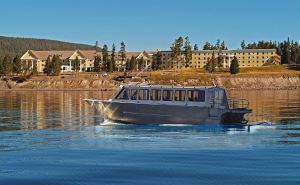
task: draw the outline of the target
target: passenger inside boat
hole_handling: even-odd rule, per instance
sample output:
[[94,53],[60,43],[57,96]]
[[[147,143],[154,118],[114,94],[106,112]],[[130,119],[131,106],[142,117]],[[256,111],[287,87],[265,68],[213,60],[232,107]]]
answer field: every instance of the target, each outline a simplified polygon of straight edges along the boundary
[[149,100],[154,101],[181,101],[200,102],[205,102],[205,90],[181,90],[183,89],[175,90],[166,89],[160,90],[162,89],[136,89],[134,88],[130,89],[124,88],[126,89],[122,89],[120,93],[116,96],[116,99],[123,100],[138,100],[145,101]]

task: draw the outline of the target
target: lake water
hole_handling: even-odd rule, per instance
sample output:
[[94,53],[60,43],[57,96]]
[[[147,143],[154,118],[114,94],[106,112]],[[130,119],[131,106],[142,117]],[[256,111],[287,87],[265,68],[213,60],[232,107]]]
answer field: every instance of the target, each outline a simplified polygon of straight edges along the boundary
[[256,123],[266,122],[265,124],[248,127],[228,127],[217,125],[188,126],[172,125],[123,125],[106,121],[100,125],[101,117],[88,105],[83,102],[83,98],[107,98],[112,92],[92,92],[84,91],[80,92],[30,91],[0,91],[0,185],[21,184],[37,185],[35,184],[62,185],[87,184],[124,184],[128,185],[137,184],[168,184],[172,185],[195,184],[222,184],[226,185],[239,184],[245,185],[260,184],[280,185],[300,184],[300,94],[299,90],[275,91],[229,91],[230,96],[249,99],[254,113],[248,116],[249,122]]

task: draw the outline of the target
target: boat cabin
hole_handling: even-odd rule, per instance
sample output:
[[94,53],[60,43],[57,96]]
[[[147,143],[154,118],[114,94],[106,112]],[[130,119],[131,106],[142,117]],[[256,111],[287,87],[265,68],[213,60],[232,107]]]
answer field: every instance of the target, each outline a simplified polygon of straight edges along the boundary
[[214,108],[219,108],[224,109],[228,108],[228,105],[226,92],[223,88],[215,87],[191,87],[169,86],[162,86],[140,85],[126,85],[120,87],[120,90],[116,92],[110,101],[127,102],[149,104],[160,104],[173,105],[192,106],[196,106]]

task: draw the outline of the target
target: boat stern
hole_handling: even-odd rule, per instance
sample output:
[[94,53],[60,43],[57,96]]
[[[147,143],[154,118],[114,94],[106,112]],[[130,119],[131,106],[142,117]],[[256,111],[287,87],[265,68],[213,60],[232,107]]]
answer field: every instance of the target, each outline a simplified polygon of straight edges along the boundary
[[251,109],[243,108],[238,108],[234,109],[231,109],[227,112],[222,114],[221,119],[221,123],[224,124],[244,124],[248,123],[248,120],[245,119],[245,114],[251,113],[252,111]]

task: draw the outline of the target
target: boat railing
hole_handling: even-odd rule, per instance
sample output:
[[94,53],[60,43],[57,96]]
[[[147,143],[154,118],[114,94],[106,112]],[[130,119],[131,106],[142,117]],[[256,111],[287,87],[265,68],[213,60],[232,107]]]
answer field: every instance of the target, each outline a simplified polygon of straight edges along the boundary
[[249,107],[249,101],[245,99],[228,99],[228,102],[229,108],[234,109],[248,109]]

